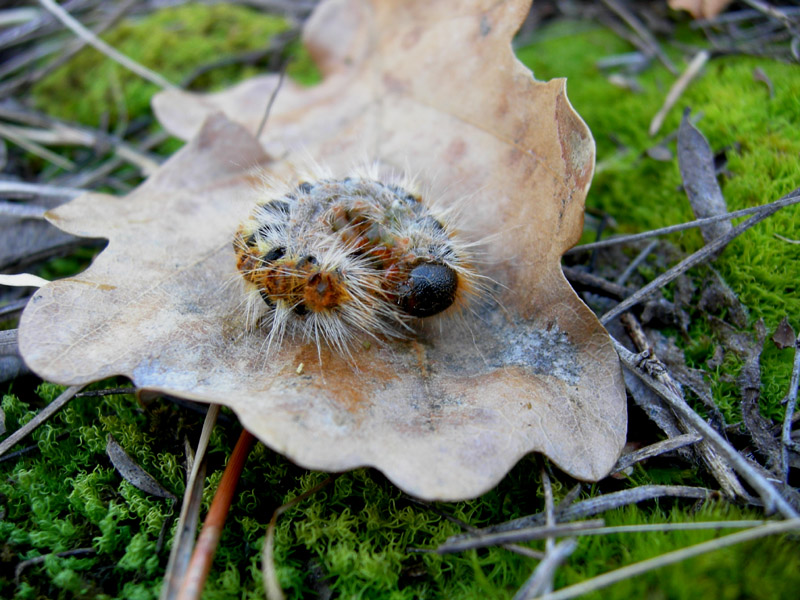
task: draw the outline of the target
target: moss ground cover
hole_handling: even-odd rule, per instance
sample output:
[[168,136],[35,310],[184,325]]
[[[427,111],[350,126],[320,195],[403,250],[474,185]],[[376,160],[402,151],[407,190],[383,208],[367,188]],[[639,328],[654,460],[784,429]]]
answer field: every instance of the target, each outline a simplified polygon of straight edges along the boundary
[[[196,441],[203,417],[162,399],[143,409],[132,396],[75,399],[31,437],[36,449],[0,464],[0,598],[157,598],[167,554],[157,543],[165,522],[170,540],[176,507],[140,491],[119,477],[104,452],[109,433],[144,468],[176,495],[182,496],[185,476],[184,440]],[[340,598],[510,598],[531,572],[533,561],[497,548],[447,555],[408,553],[408,547],[432,548],[460,529],[432,510],[405,497],[376,471],[359,470],[341,475],[335,482],[284,515],[278,523],[275,552],[280,581],[290,599],[324,595],[327,589]],[[570,23],[549,25],[517,55],[542,79],[568,75],[570,99],[593,130],[598,142],[598,172],[587,204],[613,216],[622,231],[637,231],[691,219],[676,162],[658,162],[647,157],[647,127],[673,79],[662,67],[652,66],[639,77],[644,91],[636,94],[612,86],[597,68],[594,57],[630,51],[612,32]],[[772,201],[797,185],[796,165],[800,149],[800,81],[785,64],[739,57],[714,60],[680,102],[703,114],[698,124],[715,150],[727,149],[729,175],[721,181],[730,209]],[[240,7],[184,6],[122,24],[106,36],[108,42],[176,82],[197,66],[223,55],[264,46],[265,39],[285,28],[285,23]],[[800,559],[795,540],[777,537],[733,548],[624,582],[594,596],[598,598],[791,598],[800,585]],[[325,474],[304,471],[258,444],[248,461],[204,598],[263,598],[259,552],[272,510],[324,480]],[[786,313],[797,328],[800,303],[794,290],[800,271],[796,247],[772,236],[800,237],[796,209],[777,214],[732,244],[715,266],[756,318],[763,317],[771,330]],[[37,103],[46,113],[96,126],[104,112],[115,123],[145,115],[153,89],[88,49],[34,90]],[[560,587],[610,569],[721,535],[715,531],[619,535],[584,539],[555,582]],[[494,489],[475,501],[443,505],[439,508],[475,526],[484,526],[542,510],[538,461],[528,457]],[[759,513],[723,504],[695,505],[665,501],[603,514],[608,524],[759,518]],[[15,430],[61,390],[26,377],[13,383],[1,400],[8,431]],[[609,480],[586,489],[585,496],[648,483],[714,484],[665,460],[637,468],[629,481]],[[764,413],[780,418],[779,401],[787,389],[791,357],[768,346],[764,358]],[[230,413],[212,439],[205,505],[207,509],[239,429]],[[735,376],[740,364],[730,357],[714,382],[717,400],[735,420],[737,391],[725,378]],[[702,366],[717,343],[706,326],[694,325],[688,345],[690,359]],[[254,67],[216,73],[197,85],[216,87],[257,73]],[[700,234],[692,232],[670,238],[684,252],[701,245]],[[309,82],[316,76],[302,55],[293,74]],[[775,97],[751,73],[759,65],[775,84]],[[561,498],[575,482],[556,474],[555,495]],[[48,555],[43,563],[29,566],[15,579],[15,567],[23,560]],[[681,109],[677,106],[662,129],[664,136],[677,126]],[[73,263],[51,263],[48,274],[63,276]],[[89,547],[94,553],[59,557],[57,553]],[[126,383],[113,381],[96,384],[96,388]]]

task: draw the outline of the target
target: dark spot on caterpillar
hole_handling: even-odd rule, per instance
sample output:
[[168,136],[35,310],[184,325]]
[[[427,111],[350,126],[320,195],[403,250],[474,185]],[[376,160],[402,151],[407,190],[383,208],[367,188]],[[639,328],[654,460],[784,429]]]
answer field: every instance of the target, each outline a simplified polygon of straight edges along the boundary
[[307,309],[304,303],[300,303],[296,304],[292,309],[293,313],[299,316],[303,316],[307,314]]
[[286,250],[284,246],[279,246],[272,249],[266,254],[264,255],[262,259],[264,263],[268,263],[281,258],[285,255]]
[[284,201],[279,200],[275,200],[266,205],[266,206],[274,212],[284,213],[282,214],[288,215],[290,211],[290,207],[288,203]]
[[312,255],[308,255],[298,260],[295,268],[300,269],[307,265],[316,265],[318,262],[316,258]]
[[421,263],[412,269],[407,280],[400,285],[396,303],[407,314],[417,317],[428,317],[443,311],[453,304],[458,286],[458,275],[455,270],[444,264],[438,263]]
[[440,221],[433,217],[428,215],[416,221],[424,227],[429,227],[435,231],[445,231],[444,225]]
[[307,182],[301,182],[297,187],[297,189],[303,193],[307,194],[311,192],[314,186],[311,184]]
[[275,305],[273,301],[270,298],[265,290],[259,288],[259,292],[262,299],[268,307],[273,308]]

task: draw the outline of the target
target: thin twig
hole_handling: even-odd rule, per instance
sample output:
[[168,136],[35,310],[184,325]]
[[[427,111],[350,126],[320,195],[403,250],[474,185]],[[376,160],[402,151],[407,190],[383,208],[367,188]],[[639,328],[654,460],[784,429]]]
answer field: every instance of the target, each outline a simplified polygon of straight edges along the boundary
[[616,0],[603,0],[603,3],[608,7],[629,25],[634,32],[643,40],[651,51],[673,75],[677,75],[677,70],[675,66],[661,48],[657,40],[641,21],[624,6]]
[[[423,502],[408,496],[408,500],[417,504],[447,520],[457,525],[468,532],[478,532],[479,528],[475,527],[427,502]],[[501,547],[520,555],[539,560],[544,559],[545,553],[532,549],[528,547],[515,544],[504,544]],[[412,548],[408,547],[408,551],[413,552],[433,552],[426,549]]]
[[76,394],[76,397],[104,397],[110,395],[135,394],[138,388],[132,387],[123,387],[121,388],[110,388],[106,389],[83,392]]
[[40,411],[33,419],[17,430],[13,433],[0,444],[0,457],[4,454],[42,424],[59,410],[86,385],[70,386],[54,400]]
[[[719,250],[740,234],[777,212],[782,206],[774,202],[771,207],[741,223],[725,234],[715,239],[652,281],[624,300],[600,318],[601,323],[606,324],[624,312],[642,301],[646,296],[670,282],[689,269],[703,262],[714,255]],[[787,200],[800,194],[800,187],[781,199]]]
[[796,405],[798,392],[798,386],[800,383],[800,335],[798,335],[795,344],[795,350],[793,366],[789,389],[784,401],[786,405],[785,414],[782,429],[781,472],[784,478],[784,482],[788,482],[789,468],[789,450],[793,442],[791,437],[793,417]]
[[689,229],[696,228],[722,221],[734,219],[743,216],[760,213],[765,210],[769,210],[774,206],[781,208],[787,206],[800,203],[800,195],[792,193],[782,199],[766,204],[705,218],[635,234],[614,237],[599,241],[575,246],[564,254],[573,254],[586,251],[590,251],[611,246],[630,243],[645,239],[673,233]]
[[604,525],[604,521],[600,519],[587,520],[549,526],[546,525],[496,533],[482,533],[478,535],[462,536],[456,539],[450,539],[441,544],[435,551],[439,554],[444,554],[464,551],[470,549],[501,545],[505,543],[538,540],[556,536],[561,537],[577,535],[584,530],[594,530]]
[[90,31],[52,0],[39,0],[40,4],[78,36],[114,61],[145,79],[164,89],[176,90],[180,89],[160,75],[127,57],[103,41]]
[[620,286],[624,286],[630,276],[644,261],[651,252],[658,246],[658,240],[653,240],[643,249],[625,269],[616,280],[615,283]]
[[278,518],[284,513],[299,503],[334,481],[337,475],[332,475],[317,485],[277,508],[274,512],[267,529],[262,552],[262,571],[265,593],[268,600],[283,600],[284,596],[283,592],[278,581],[274,563],[274,534]]
[[546,556],[537,566],[530,577],[517,592],[514,596],[512,600],[525,600],[535,598],[544,593],[548,593],[552,592],[552,585],[556,569],[565,562],[577,547],[577,542],[574,538],[570,538],[555,545],[552,550],[548,552]]
[[640,378],[648,387],[665,400],[677,415],[703,435],[704,441],[713,446],[717,452],[726,458],[730,466],[740,474],[758,493],[768,514],[778,510],[785,518],[798,518],[797,512],[791,506],[768,481],[755,470],[729,443],[696,413],[675,390],[674,384],[670,385],[671,380],[658,365],[648,364],[645,357],[635,355],[621,344],[612,338],[622,363]]
[[13,142],[28,151],[44,159],[49,161],[67,171],[74,170],[75,164],[69,160],[20,135],[11,128],[7,126],[0,124],[0,136],[1,136]]
[[5,202],[0,201],[0,216],[7,216],[21,219],[40,220],[45,220],[45,214],[48,208],[33,205]]
[[[545,526],[553,528],[556,524],[552,486],[551,481],[543,463],[541,469],[541,477],[545,503]],[[555,536],[547,536],[545,539],[545,548],[546,556],[553,553],[555,546]],[[540,588],[542,592],[551,592],[553,588],[552,579],[548,582],[542,582]]]
[[694,57],[685,70],[675,82],[670,89],[661,108],[652,119],[648,132],[651,137],[656,135],[660,129],[667,115],[691,82],[700,72],[711,56],[710,52],[706,50],[700,50]]
[[270,96],[264,114],[256,132],[255,138],[259,139],[265,127],[268,118],[278,93],[283,84],[288,64],[288,60],[285,60],[281,67],[277,84]]
[[243,429],[223,474],[196,544],[178,595],[178,600],[198,600],[201,596],[217,548],[236,488],[250,450],[256,441],[254,436],[245,429]]
[[[708,498],[713,492],[709,489],[700,487],[667,485],[643,485],[620,491],[602,495],[575,503],[559,513],[559,518],[564,521],[584,518],[625,506],[664,497],[699,499]],[[480,530],[482,533],[491,532],[511,531],[525,527],[544,524],[544,513],[537,513]],[[453,536],[448,541],[461,539],[468,536]]]
[[768,524],[732,534],[671,552],[612,571],[584,582],[567,587],[542,597],[538,600],[566,600],[587,594],[640,574],[716,550],[736,544],[757,539],[765,536],[783,533],[800,529],[800,518]]
[[20,578],[24,570],[29,567],[44,563],[50,555],[62,558],[74,556],[79,556],[93,554],[97,551],[94,548],[88,547],[86,548],[81,548],[55,553],[46,554],[41,556],[34,557],[23,561],[18,564],[15,569],[14,581],[18,587],[20,584]]
[[648,459],[687,446],[697,443],[703,439],[702,435],[692,431],[692,433],[688,433],[652,444],[638,450],[622,456],[612,470],[611,473],[616,473],[622,471],[643,460]]
[[62,187],[20,182],[0,181],[0,197],[21,199],[41,197],[50,198],[64,198],[71,199],[85,192],[85,190],[71,187]]

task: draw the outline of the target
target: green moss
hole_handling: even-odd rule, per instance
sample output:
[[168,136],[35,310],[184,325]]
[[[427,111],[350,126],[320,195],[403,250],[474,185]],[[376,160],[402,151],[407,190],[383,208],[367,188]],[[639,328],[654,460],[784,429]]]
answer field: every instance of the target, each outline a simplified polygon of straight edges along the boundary
[[[156,598],[167,555],[155,552],[159,531],[172,510],[168,501],[148,496],[124,481],[105,458],[105,436],[109,433],[164,486],[182,492],[182,438],[197,439],[202,416],[187,413],[162,400],[143,411],[131,396],[74,398],[50,424],[50,434],[39,434],[38,450],[0,465],[0,491],[5,517],[0,523],[5,563],[0,563],[0,597],[71,597]],[[427,506],[412,501],[376,472],[362,469],[347,473],[282,516],[276,529],[275,548],[279,580],[289,598],[306,598],[324,584],[340,598],[510,598],[531,572],[536,563],[497,547],[443,556],[410,553],[407,548],[433,548],[461,530]],[[262,598],[260,553],[267,524],[274,508],[319,484],[327,475],[300,469],[258,444],[248,461],[217,555],[204,599]],[[787,598],[800,582],[800,558],[789,540],[769,539],[655,572],[612,587],[597,598],[625,598],[663,593],[670,598],[692,597],[687,590],[707,590],[723,584],[722,598],[733,597],[732,590],[743,590],[752,598]],[[567,566],[558,573],[557,585],[568,585],[603,571],[720,535],[711,531],[622,535],[583,539]],[[442,509],[475,526],[487,525],[539,511],[543,506],[538,478],[539,461],[525,459],[494,489],[474,501],[441,505]],[[721,505],[706,505],[693,515],[670,500],[644,507],[623,509],[603,515],[610,524],[676,522],[757,517],[757,513]],[[214,492],[223,458],[229,454],[237,434],[235,425],[221,425],[211,455],[213,474],[205,496]],[[26,402],[8,393],[2,403],[11,424],[27,419],[32,405],[53,398],[60,390],[54,386],[42,386],[39,397]],[[696,472],[637,468],[631,483],[699,483]],[[19,588],[13,585],[13,565],[23,559],[84,547],[94,548],[95,554],[77,557],[48,556],[46,561],[23,572]],[[593,486],[587,496],[625,486],[624,481]],[[560,499],[572,483],[555,479],[555,495]]]
[[[137,19],[127,19],[102,37],[108,44],[177,85],[198,67],[230,56],[267,47],[272,36],[289,28],[286,20],[241,6],[220,4],[188,4],[178,7],[162,9]],[[32,92],[37,107],[50,115],[96,127],[108,120],[111,126],[149,113],[149,102],[157,87],[112,61],[94,49],[88,48],[35,86]],[[192,82],[195,89],[218,89],[239,80],[262,74],[263,68],[247,65],[217,68]],[[289,75],[304,83],[312,83],[319,78],[307,52],[294,43],[289,52],[294,58],[288,70]]]

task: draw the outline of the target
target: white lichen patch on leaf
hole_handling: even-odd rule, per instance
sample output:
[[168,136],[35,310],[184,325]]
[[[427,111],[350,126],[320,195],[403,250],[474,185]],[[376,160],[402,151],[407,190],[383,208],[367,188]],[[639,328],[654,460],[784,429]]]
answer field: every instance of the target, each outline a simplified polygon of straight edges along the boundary
[[[308,468],[338,471],[365,465],[377,467],[405,491],[422,498],[454,500],[476,496],[492,487],[525,453],[540,451],[577,479],[594,480],[604,477],[615,462],[626,437],[625,393],[618,360],[608,335],[561,274],[560,257],[581,235],[584,201],[593,170],[594,144],[589,131],[566,100],[564,80],[537,82],[512,54],[510,41],[528,9],[526,1],[332,0],[319,5],[308,24],[305,38],[325,76],[322,84],[306,90],[287,85],[279,94],[261,139],[252,138],[277,77],[262,77],[214,95],[163,92],[153,103],[166,128],[192,141],[133,193],[123,198],[87,194],[52,212],[51,221],[73,234],[109,238],[109,244],[85,273],[45,286],[34,296],[20,323],[20,348],[31,369],[54,382],[75,384],[123,373],[141,387],[233,407],[244,425],[266,444]],[[496,291],[453,319],[421,319],[410,338],[353,345],[351,359],[301,340],[284,340],[280,352],[264,357],[265,330],[249,331],[239,295],[228,284],[237,273],[232,238],[253,207],[259,169],[291,179],[294,165],[308,155],[339,173],[368,157],[393,170],[410,172],[441,195],[441,206],[457,206],[475,238],[484,240],[481,275],[497,282]]]

